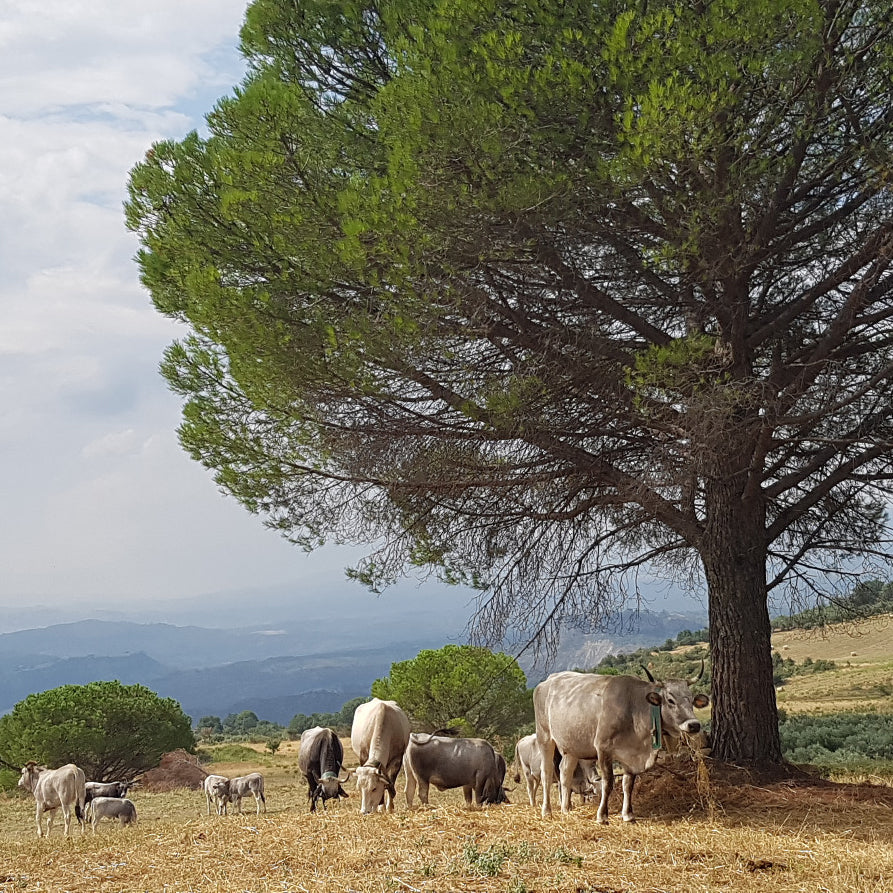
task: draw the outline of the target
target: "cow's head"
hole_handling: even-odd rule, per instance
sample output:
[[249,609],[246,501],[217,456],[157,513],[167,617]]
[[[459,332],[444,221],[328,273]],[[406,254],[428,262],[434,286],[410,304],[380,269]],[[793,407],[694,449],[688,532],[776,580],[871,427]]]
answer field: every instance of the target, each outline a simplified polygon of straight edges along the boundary
[[361,813],[368,814],[375,812],[384,802],[386,793],[390,795],[392,801],[397,796],[393,783],[379,766],[365,765],[356,769],[357,788],[361,796]]
[[670,680],[656,684],[658,689],[647,692],[646,700],[654,706],[660,706],[661,723],[663,731],[672,736],[678,737],[680,733],[697,734],[701,729],[701,722],[694,717],[693,709],[706,707],[709,703],[709,696],[702,694],[693,695],[688,682],[684,680]]
[[229,797],[230,791],[230,779],[215,779],[209,783],[207,790],[212,797],[225,802]]
[[329,772],[324,773],[320,778],[316,788],[311,795],[311,810],[315,811],[317,802],[321,799],[324,807],[327,800],[341,798],[349,798],[348,793],[343,789],[342,785],[348,781],[353,771],[348,771],[346,776],[343,779],[338,777],[335,773]]
[[28,761],[22,769],[20,778],[18,782],[18,786],[32,792],[41,773],[45,771],[46,767],[39,765],[34,761]]

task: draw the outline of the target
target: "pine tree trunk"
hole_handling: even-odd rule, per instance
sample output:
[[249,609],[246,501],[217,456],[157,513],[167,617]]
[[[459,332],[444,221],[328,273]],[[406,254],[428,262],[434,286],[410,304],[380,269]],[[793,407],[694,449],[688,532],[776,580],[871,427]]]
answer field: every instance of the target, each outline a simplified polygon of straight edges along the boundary
[[779,766],[784,762],[782,757],[771,655],[771,628],[768,610],[766,580],[765,510],[758,496],[748,500],[740,490],[741,475],[731,475],[709,486],[707,524],[701,552],[709,590],[709,621],[712,664],[712,754],[715,759],[740,765]]

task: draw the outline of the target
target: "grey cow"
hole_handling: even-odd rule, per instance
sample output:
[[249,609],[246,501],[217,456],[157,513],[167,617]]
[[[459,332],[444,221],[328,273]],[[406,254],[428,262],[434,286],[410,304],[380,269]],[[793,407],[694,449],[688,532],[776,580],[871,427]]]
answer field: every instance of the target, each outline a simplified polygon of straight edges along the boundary
[[97,825],[102,818],[117,820],[122,827],[136,822],[137,818],[136,808],[133,802],[126,798],[99,796],[90,800],[87,806],[87,817],[95,834]]
[[343,779],[339,777],[343,763],[343,746],[333,730],[318,726],[304,731],[301,736],[298,765],[308,784],[308,796],[311,812],[316,810],[317,802],[321,799],[325,809],[327,799],[336,799],[349,796],[341,786],[350,778],[350,771]]
[[87,781],[85,785],[86,800],[88,803],[93,799],[97,797],[107,797],[122,798],[126,797],[129,790],[135,783],[132,781],[124,781],[102,782]]
[[543,817],[551,815],[551,786],[554,773],[554,753],[557,746],[563,756],[560,773],[561,808],[564,813],[571,809],[571,780],[579,759],[596,759],[602,781],[597,822],[608,822],[608,800],[614,785],[613,762],[618,762],[624,770],[622,816],[624,821],[634,821],[632,798],[636,776],[654,765],[662,736],[679,737],[682,733],[697,734],[701,727],[692,709],[706,707],[710,699],[704,694],[693,695],[690,687],[696,680],[645,681],[631,676],[614,676],[566,671],[553,674],[535,687],[533,699],[536,723],[536,735],[543,759]]
[[256,814],[260,814],[262,804],[264,813],[266,810],[266,803],[264,789],[265,785],[263,776],[258,771],[244,776],[234,778],[229,781],[228,792],[229,800],[235,805],[237,812],[241,814],[241,802],[242,798],[250,795],[254,797],[256,805]]
[[456,738],[412,733],[403,760],[403,766],[406,777],[406,804],[411,807],[417,787],[420,801],[424,804],[428,803],[429,786],[433,785],[440,791],[462,787],[467,806],[507,802],[503,785],[506,769],[505,761],[486,740],[478,738]]
[[[517,742],[513,767],[515,783],[519,783],[523,774],[525,779],[530,805],[536,806],[536,796],[542,780],[542,763],[541,752],[534,733],[523,737]],[[599,787],[598,771],[594,760],[579,760],[571,779],[571,792],[579,795],[585,800],[594,796]],[[556,748],[554,752],[554,780],[557,781],[562,759],[560,751]]]

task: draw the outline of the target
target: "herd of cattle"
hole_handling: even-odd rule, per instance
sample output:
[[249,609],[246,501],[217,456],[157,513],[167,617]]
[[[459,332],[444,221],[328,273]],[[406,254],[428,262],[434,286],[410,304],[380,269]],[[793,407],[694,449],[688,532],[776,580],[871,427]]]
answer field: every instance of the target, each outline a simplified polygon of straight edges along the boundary
[[[608,799],[614,787],[614,762],[623,767],[623,821],[634,821],[632,797],[636,776],[653,766],[665,735],[672,738],[701,731],[693,711],[710,703],[706,695],[693,695],[691,688],[703,671],[695,679],[656,681],[646,668],[647,681],[629,676],[611,676],[567,671],[551,675],[533,690],[536,731],[516,744],[514,771],[516,784],[524,775],[530,804],[535,807],[538,787],[543,789],[542,816],[551,815],[551,787],[558,781],[562,813],[571,809],[573,792],[586,799],[600,794],[597,822],[608,822]],[[411,733],[409,718],[396,702],[374,698],[355,709],[350,743],[361,764],[342,776],[344,755],[341,741],[331,729],[316,727],[302,733],[298,765],[307,782],[311,812],[321,802],[348,796],[342,785],[355,775],[362,814],[395,809],[395,782],[401,767],[406,775],[406,804],[411,807],[417,791],[421,803],[427,804],[431,784],[439,790],[461,788],[468,806],[505,802],[506,760],[481,738],[455,738],[447,735]],[[34,793],[38,836],[42,836],[41,818],[46,813],[48,835],[57,809],[62,809],[67,837],[73,812],[84,828],[88,820],[94,829],[101,818],[117,819],[122,826],[136,821],[136,806],[126,797],[131,782],[87,783],[83,771],[72,764],[51,771],[30,761],[22,770],[19,786]],[[257,813],[266,808],[263,776],[256,772],[237,778],[209,774],[203,783],[208,813],[226,814],[229,802],[241,813],[241,799],[253,795]]]

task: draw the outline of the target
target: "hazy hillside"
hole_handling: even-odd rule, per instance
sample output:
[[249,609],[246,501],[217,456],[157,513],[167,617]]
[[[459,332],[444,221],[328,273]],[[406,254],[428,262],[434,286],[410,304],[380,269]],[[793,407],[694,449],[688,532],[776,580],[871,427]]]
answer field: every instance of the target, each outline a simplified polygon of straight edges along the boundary
[[[387,674],[393,662],[414,657],[422,648],[436,648],[459,638],[428,618],[423,606],[397,623],[385,616],[352,616],[316,621],[287,619],[273,626],[236,629],[113,620],[80,620],[2,634],[0,638],[0,712],[7,711],[28,694],[66,684],[115,679],[127,684],[142,683],[165,697],[175,698],[192,718],[252,710],[261,718],[286,724],[295,713],[332,712],[354,697],[368,695],[373,680]],[[559,654],[535,665],[528,654],[522,662],[531,685],[555,669],[593,666],[608,652],[633,649],[674,636],[682,629],[703,626],[703,614],[643,612],[618,618],[616,635],[588,635],[575,630],[566,631]]]

